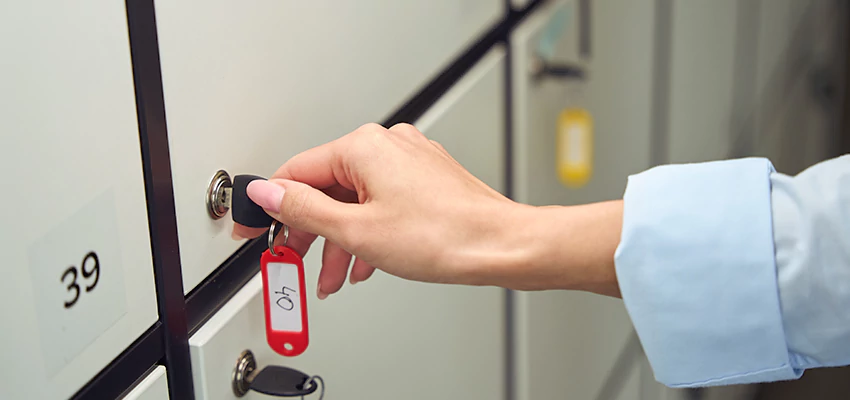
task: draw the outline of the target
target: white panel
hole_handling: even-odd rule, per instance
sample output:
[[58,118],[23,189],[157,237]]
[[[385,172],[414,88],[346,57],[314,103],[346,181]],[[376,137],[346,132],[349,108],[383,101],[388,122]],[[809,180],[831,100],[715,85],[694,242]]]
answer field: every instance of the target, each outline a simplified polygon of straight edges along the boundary
[[[326,399],[366,400],[393,399],[423,400],[443,397],[451,392],[451,398],[496,399],[503,397],[504,350],[502,291],[492,288],[470,288],[419,284],[390,277],[379,272],[361,287],[347,288],[323,301],[315,301],[315,292],[309,289],[310,345],[305,353],[295,358],[285,358],[274,353],[265,341],[261,278],[257,276],[249,283],[190,339],[195,389],[199,400],[235,399],[230,384],[231,374],[240,353],[249,348],[256,356],[260,367],[273,364],[293,367],[310,374],[321,375],[328,387]],[[315,282],[318,269],[317,261],[307,267],[310,282]],[[244,399],[261,399],[262,395],[250,392]]]
[[150,373],[134,388],[122,399],[125,400],[169,400],[167,377],[166,370],[164,366],[158,366]]
[[442,144],[446,150],[468,170],[482,181],[498,191],[503,192],[505,180],[504,148],[505,138],[505,50],[498,46],[488,54],[414,124],[429,138]]
[[[561,7],[569,7],[571,17],[556,45],[555,61],[579,63],[575,1],[554,2],[536,11],[512,34],[514,127],[514,181],[517,201],[537,205],[568,205],[620,198],[625,188],[627,176],[649,167],[652,68],[654,0],[594,2],[592,14],[592,54],[586,66],[590,78],[584,85],[551,79],[534,83],[527,67],[549,22]],[[593,399],[633,330],[621,300],[591,294],[563,291],[543,292],[520,292],[515,295],[517,382],[516,400],[527,400],[564,398]],[[586,107],[593,116],[595,126],[594,173],[589,183],[580,189],[569,189],[561,185],[556,175],[555,160],[556,119],[560,111],[569,105]]]
[[693,1],[675,2],[672,7],[672,28],[670,93],[669,97],[669,161],[674,163],[708,161],[725,158],[729,155],[732,123],[734,63],[737,28],[737,0],[720,0],[711,2]]
[[[298,368],[306,373],[322,375],[328,386],[327,399],[365,400],[384,399],[428,400],[437,398],[486,399],[504,399],[505,348],[504,323],[504,291],[498,288],[424,284],[403,280],[378,272],[367,281],[350,286],[322,301],[316,300],[314,289],[320,267],[322,240],[318,240],[305,259],[308,298],[310,345],[305,353],[295,358],[287,358],[274,354],[265,341],[261,280],[258,275],[205,324],[190,340],[195,386],[199,400],[231,399],[230,374],[240,353],[247,348],[254,352],[261,366],[276,364]],[[442,142],[458,161],[498,189],[503,179],[504,99],[504,49],[493,49],[416,123],[429,136]],[[245,399],[262,397],[251,392]]]
[[243,2],[219,1],[160,2],[156,4],[157,20],[184,283],[184,290],[188,292],[242,244],[230,239],[230,217],[217,221],[209,220],[202,198],[210,179],[219,168],[234,173],[271,174],[292,155],[344,135],[367,122],[380,122],[500,19],[506,6],[503,0],[473,0],[317,2],[270,0]]
[[7,178],[7,192],[0,201],[4,214],[0,251],[4,256],[4,277],[0,280],[1,320],[6,328],[0,346],[0,398],[58,399],[71,396],[156,321],[157,315],[133,81],[124,2],[95,0],[74,4],[62,1],[34,2],[3,2],[0,6],[0,130],[3,134],[0,165]]

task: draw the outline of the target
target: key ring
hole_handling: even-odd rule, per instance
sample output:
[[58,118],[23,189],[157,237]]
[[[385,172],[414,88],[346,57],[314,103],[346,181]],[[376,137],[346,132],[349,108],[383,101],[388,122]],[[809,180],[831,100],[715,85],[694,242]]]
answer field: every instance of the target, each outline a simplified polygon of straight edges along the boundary
[[[322,400],[324,397],[325,385],[323,380],[320,376],[316,375],[312,375],[303,385],[305,387],[312,387],[312,385],[321,384],[321,389],[320,394],[318,400]],[[303,400],[303,396],[302,394],[302,398]]]
[[[268,247],[270,251],[273,256],[278,256],[274,249],[275,230],[277,222],[279,221],[273,220],[269,230],[268,237]],[[287,224],[282,224],[284,232],[284,239],[283,246],[287,246],[289,235],[289,228]]]

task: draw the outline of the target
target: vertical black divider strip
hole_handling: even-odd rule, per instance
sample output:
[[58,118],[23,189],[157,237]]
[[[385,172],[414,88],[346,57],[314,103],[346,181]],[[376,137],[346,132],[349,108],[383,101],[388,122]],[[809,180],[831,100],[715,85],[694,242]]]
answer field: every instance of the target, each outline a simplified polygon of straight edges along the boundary
[[840,8],[844,17],[840,21],[844,28],[841,39],[844,44],[843,55],[844,61],[842,74],[844,74],[841,97],[842,104],[838,111],[842,113],[840,120],[840,126],[837,133],[838,137],[836,140],[837,148],[836,155],[850,153],[850,5],[844,2],[840,2]]
[[651,123],[652,128],[650,142],[650,166],[655,166],[668,163],[670,159],[668,149],[669,134],[668,130],[669,124],[670,68],[671,68],[673,0],[655,0],[655,7],[654,60],[652,89],[653,93]]
[[153,0],[126,0],[127,14],[142,156],[148,211],[153,263],[159,315],[163,328],[164,360],[167,371],[170,399],[190,400],[194,398],[193,384],[189,351],[187,318],[183,289],[170,158],[167,131],[154,4]]
[[[509,34],[505,41],[506,56],[504,65],[505,77],[504,81],[505,89],[505,97],[504,102],[505,114],[504,151],[505,195],[509,198],[514,198],[513,187],[513,125],[512,69],[512,52]],[[505,311],[504,327],[505,331],[505,383],[504,387],[506,400],[514,400],[515,384],[515,340],[513,303],[514,299],[514,292],[509,289],[505,289],[504,305]]]
[[[535,10],[544,0],[534,0],[522,11],[511,10],[510,0],[506,0],[507,6],[506,22],[509,26],[503,38],[503,42],[505,47],[504,80],[505,89],[504,94],[505,119],[504,150],[505,195],[512,200],[515,196],[514,185],[513,122],[514,99],[513,92],[513,78],[512,74],[513,68],[512,57],[513,51],[510,37],[515,27],[519,25],[525,17]],[[516,384],[517,374],[515,317],[514,306],[516,296],[513,290],[505,289],[504,305],[505,355],[504,388],[506,400],[515,400],[518,394]]]
[[[513,128],[512,51],[510,38],[513,28],[506,33],[504,40],[505,48],[504,77],[504,121],[505,125],[504,136],[504,195],[512,199],[514,198],[513,180]],[[509,289],[504,289],[504,357],[504,400],[511,400],[515,398],[516,387],[515,382],[516,377],[515,368],[516,363],[515,356],[515,347],[514,311],[513,307],[514,299],[514,292]],[[511,9],[511,0],[506,0],[507,17],[509,21],[516,12]]]

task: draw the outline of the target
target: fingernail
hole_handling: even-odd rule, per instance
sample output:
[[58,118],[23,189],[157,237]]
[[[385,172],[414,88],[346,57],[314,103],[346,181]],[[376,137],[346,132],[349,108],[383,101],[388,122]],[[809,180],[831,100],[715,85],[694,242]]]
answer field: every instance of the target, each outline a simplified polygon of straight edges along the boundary
[[244,240],[245,238],[241,236],[237,233],[235,232],[236,231],[232,232],[231,236],[233,240]]
[[317,298],[318,296],[319,300],[323,300],[328,297],[328,294],[324,293],[321,288],[321,283],[318,283],[317,290]]
[[353,276],[350,276],[349,281],[351,285],[354,285],[360,281],[355,280]]
[[285,189],[279,185],[263,180],[258,179],[250,182],[246,188],[246,192],[249,198],[264,209],[277,213],[280,211],[280,206]]

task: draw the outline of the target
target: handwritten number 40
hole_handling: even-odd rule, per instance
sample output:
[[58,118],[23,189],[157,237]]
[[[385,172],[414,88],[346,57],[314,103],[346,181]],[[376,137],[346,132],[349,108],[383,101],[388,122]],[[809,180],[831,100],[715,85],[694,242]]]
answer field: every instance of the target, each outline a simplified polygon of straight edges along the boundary
[[[89,292],[95,288],[99,280],[99,274],[100,266],[98,257],[95,252],[89,252],[82,260],[81,264],[79,269],[86,280],[90,280],[94,275],[93,281],[85,287],[85,291]],[[71,308],[78,301],[81,294],[81,286],[77,283],[78,273],[77,266],[71,266],[64,271],[61,277],[61,282],[67,285],[67,290],[69,293],[73,292],[73,299],[64,302],[64,308]],[[66,283],[67,277],[70,277],[70,283]]]
[[[285,286],[283,286],[281,291],[276,291],[273,293],[283,295],[275,302],[279,307],[287,311],[291,311],[294,307],[294,303],[286,291],[287,289],[293,292],[297,292],[293,289]],[[284,304],[281,303],[284,302]]]

